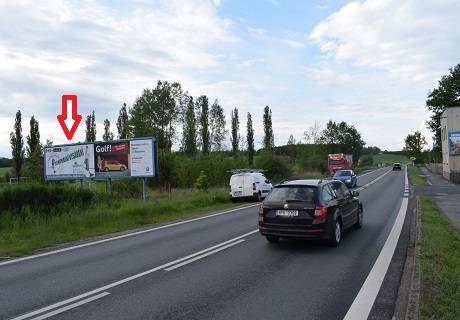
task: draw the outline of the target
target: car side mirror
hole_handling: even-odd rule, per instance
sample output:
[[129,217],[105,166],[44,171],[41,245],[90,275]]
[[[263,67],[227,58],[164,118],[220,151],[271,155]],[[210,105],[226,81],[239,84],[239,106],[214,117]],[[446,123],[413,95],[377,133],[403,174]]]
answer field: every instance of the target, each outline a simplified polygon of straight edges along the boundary
[[352,196],[354,197],[358,197],[359,196],[359,192],[357,191],[352,191]]

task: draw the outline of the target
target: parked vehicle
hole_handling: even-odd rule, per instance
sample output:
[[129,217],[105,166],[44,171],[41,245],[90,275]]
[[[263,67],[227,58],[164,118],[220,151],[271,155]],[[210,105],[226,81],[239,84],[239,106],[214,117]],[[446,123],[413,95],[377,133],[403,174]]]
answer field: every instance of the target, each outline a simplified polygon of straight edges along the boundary
[[230,179],[230,190],[229,194],[232,201],[235,201],[239,199],[248,199],[250,198],[256,201],[260,201],[266,197],[269,194],[273,187],[271,183],[263,174],[261,170],[245,169],[238,170],[234,170],[232,175]]
[[396,171],[401,171],[402,169],[402,167],[400,163],[394,163],[393,165],[393,169],[391,170]]
[[333,177],[334,180],[337,180],[342,182],[349,188],[353,188],[357,186],[357,177],[353,170],[339,170],[337,171],[336,171]]
[[330,175],[334,175],[336,171],[341,170],[349,170],[353,169],[353,156],[349,154],[337,153],[339,154],[329,154],[328,157],[328,170],[330,174]]
[[307,238],[325,239],[333,246],[338,246],[342,237],[342,231],[350,227],[361,228],[363,224],[363,207],[358,198],[359,194],[356,190],[352,192],[341,182],[333,180],[294,180],[277,185],[260,206],[258,220],[260,233],[265,236],[270,243],[276,243],[281,238]]

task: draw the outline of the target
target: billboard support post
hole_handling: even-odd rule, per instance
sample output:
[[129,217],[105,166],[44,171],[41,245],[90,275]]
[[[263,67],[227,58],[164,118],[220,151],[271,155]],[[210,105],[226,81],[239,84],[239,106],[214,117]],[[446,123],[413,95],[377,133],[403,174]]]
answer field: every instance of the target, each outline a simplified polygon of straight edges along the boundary
[[107,190],[110,196],[111,194],[112,196],[112,179],[110,178],[108,178],[107,183]]
[[84,189],[84,186],[83,179],[80,179],[80,189]]
[[147,202],[147,193],[146,182],[146,178],[144,178],[146,177],[142,178],[142,184],[143,200],[145,202]]

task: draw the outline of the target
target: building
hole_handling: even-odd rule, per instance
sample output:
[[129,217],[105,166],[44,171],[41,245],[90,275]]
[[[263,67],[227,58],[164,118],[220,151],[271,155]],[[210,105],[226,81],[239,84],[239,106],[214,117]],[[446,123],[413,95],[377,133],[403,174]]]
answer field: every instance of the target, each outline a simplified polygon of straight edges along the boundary
[[443,113],[441,117],[441,134],[442,146],[443,176],[448,180],[455,183],[460,183],[460,107],[455,107],[453,108],[447,108]]

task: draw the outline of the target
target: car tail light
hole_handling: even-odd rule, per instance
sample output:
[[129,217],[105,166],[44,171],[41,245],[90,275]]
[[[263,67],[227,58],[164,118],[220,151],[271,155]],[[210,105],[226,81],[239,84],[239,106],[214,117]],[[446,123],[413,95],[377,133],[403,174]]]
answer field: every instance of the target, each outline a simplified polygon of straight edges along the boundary
[[259,222],[263,222],[264,216],[263,217],[264,212],[264,208],[263,205],[260,205],[259,207],[258,216],[258,220]]
[[314,217],[313,219],[317,221],[319,221],[326,220],[328,215],[328,209],[327,207],[317,206],[315,208]]
[[255,183],[251,184],[253,185],[253,189],[255,192],[256,188],[256,184]]

